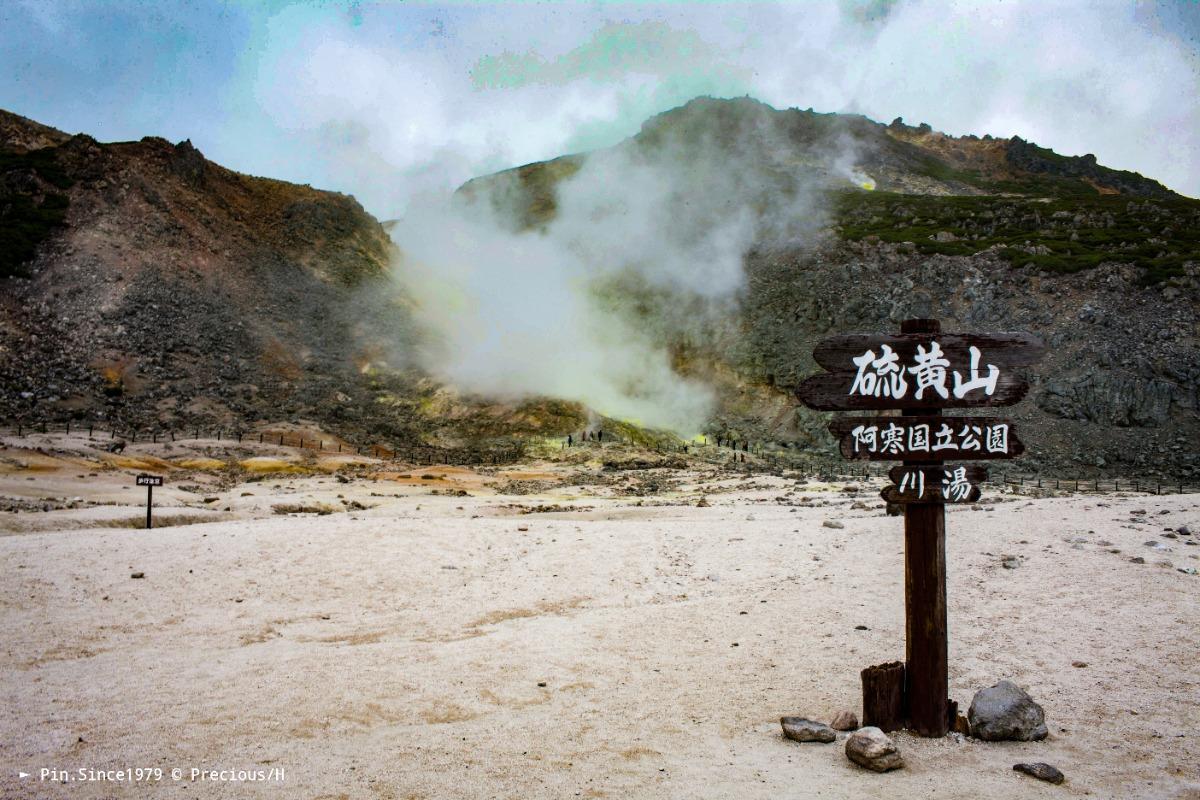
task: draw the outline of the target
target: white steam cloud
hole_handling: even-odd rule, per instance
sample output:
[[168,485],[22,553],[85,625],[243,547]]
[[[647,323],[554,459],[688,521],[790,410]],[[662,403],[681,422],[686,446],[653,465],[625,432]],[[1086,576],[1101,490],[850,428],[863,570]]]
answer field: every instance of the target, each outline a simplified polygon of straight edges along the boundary
[[[885,123],[898,116],[948,133],[1022,137],[1068,155],[1094,153],[1105,166],[1138,170],[1185,194],[1200,195],[1200,11],[1167,14],[1169,4],[1018,0],[991,2],[939,0],[845,0],[836,3],[494,4],[454,8],[420,5],[375,6],[354,25],[338,16],[292,6],[274,17],[253,78],[255,101],[280,130],[264,135],[232,127],[228,137],[277,161],[268,173],[351,191],[382,219],[403,214],[411,197],[432,188],[448,191],[474,176],[519,164],[614,144],[635,132],[646,118],[698,96],[751,96],[775,106],[861,113]],[[402,41],[383,33],[398,27],[408,32]],[[273,138],[277,144],[264,153],[260,142]]]
[[603,414],[688,436],[700,432],[714,405],[713,391],[704,380],[679,374],[668,344],[703,328],[710,314],[736,301],[744,283],[743,257],[755,242],[797,245],[815,222],[811,188],[794,169],[781,177],[765,174],[762,152],[772,147],[769,131],[741,131],[719,144],[708,135],[684,145],[670,141],[649,148],[629,145],[590,154],[577,172],[558,184],[554,218],[529,228],[519,222],[527,200],[512,172],[471,187],[472,200],[417,204],[392,232],[402,254],[394,274],[415,302],[417,319],[432,334],[422,354],[423,367],[462,389],[492,396],[542,395],[578,401]]

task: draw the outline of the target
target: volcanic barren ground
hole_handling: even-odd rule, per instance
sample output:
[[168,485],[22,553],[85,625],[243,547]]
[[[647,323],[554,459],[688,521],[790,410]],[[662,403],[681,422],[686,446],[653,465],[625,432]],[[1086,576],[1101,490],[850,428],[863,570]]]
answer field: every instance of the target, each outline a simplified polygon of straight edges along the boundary
[[[220,798],[864,798],[1199,798],[1195,738],[1200,727],[1200,577],[1187,571],[1200,566],[1200,495],[1008,493],[989,485],[979,506],[953,508],[948,514],[950,693],[964,710],[976,690],[1009,678],[1045,707],[1050,738],[1033,743],[991,743],[955,736],[933,741],[897,733],[905,768],[879,775],[850,764],[838,744],[801,744],[781,738],[778,717],[795,714],[826,721],[843,708],[860,714],[859,669],[904,655],[903,523],[884,514],[877,482],[824,482],[692,466],[662,470],[602,471],[599,461],[537,461],[486,469],[414,467],[355,457],[300,463],[280,452],[248,456],[236,472],[139,444],[117,457],[8,437],[0,480],[0,541],[3,717],[0,721],[0,796],[15,798],[203,797]],[[163,768],[163,779],[149,784],[73,780],[78,769]],[[137,529],[146,495],[132,477],[150,467],[169,476],[156,498],[158,528]],[[281,781],[198,781],[192,770],[283,770]],[[1012,771],[1014,762],[1048,761],[1066,773],[1067,783],[1053,787]]]

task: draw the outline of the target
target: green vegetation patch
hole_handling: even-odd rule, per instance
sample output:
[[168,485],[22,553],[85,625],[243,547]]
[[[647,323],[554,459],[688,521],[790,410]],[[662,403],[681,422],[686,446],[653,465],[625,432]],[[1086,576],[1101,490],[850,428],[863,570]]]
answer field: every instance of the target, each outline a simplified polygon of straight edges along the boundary
[[968,256],[995,247],[998,256],[1018,266],[1028,264],[1053,272],[1072,273],[1108,262],[1130,263],[1144,270],[1144,280],[1152,284],[1182,274],[1185,262],[1200,261],[1200,201],[1187,199],[1149,200],[1098,194],[1043,198],[992,196],[932,196],[846,190],[834,193],[835,229],[845,241],[861,241],[871,236],[890,243],[911,242],[918,253]]

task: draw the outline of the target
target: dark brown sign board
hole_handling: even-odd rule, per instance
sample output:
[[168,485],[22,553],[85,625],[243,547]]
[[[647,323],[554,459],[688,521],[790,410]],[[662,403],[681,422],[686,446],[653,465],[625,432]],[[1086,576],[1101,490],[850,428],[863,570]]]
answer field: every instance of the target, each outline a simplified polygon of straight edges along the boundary
[[[952,468],[940,465],[933,466],[903,465],[898,465],[891,468],[888,473],[890,480],[897,484],[904,480],[904,475],[919,472],[923,473],[926,482],[930,484],[939,482],[944,479],[946,470]],[[988,479],[989,473],[986,467],[978,465],[961,465],[956,468],[965,470],[965,479],[973,484],[983,483]]]
[[986,479],[988,471],[980,466],[957,465],[931,466],[898,466],[889,471],[889,476],[896,485],[885,487],[880,496],[887,502],[897,504],[920,503],[964,503],[977,501],[981,496],[981,490],[976,484]]
[[897,504],[926,503],[940,504],[945,503],[972,503],[978,501],[982,495],[980,487],[967,483],[960,492],[940,483],[932,483],[920,487],[909,485],[903,486],[891,485],[884,488],[880,495],[886,502]]
[[1017,437],[1012,420],[992,417],[905,416],[901,417],[851,417],[836,419],[829,426],[830,431],[840,437],[841,456],[849,460],[936,462],[946,460],[983,460],[1016,458],[1025,450]]
[[805,379],[795,392],[806,405],[819,410],[928,409],[1002,406],[1018,403],[1028,391],[1028,385],[1012,368],[1032,364],[1040,358],[1045,348],[1037,338],[1024,333],[982,334],[942,334],[938,331],[892,335],[848,334],[826,338],[815,347],[813,358],[829,372]]
[[[1024,450],[1008,420],[978,417],[941,418],[941,409],[1006,406],[1021,401],[1029,385],[1012,369],[1035,363],[1045,350],[1041,342],[1027,333],[943,334],[937,319],[915,319],[902,322],[900,334],[851,334],[829,337],[818,344],[812,356],[828,372],[807,378],[796,388],[796,396],[811,409],[830,411],[900,409],[904,416],[836,420],[830,429],[842,437],[841,448],[846,457],[905,461],[889,473],[898,484],[885,490],[884,497],[904,504],[905,548],[906,659],[901,670],[884,665],[863,669],[863,720],[888,717],[878,698],[890,698],[890,707],[898,696],[908,727],[921,736],[942,737],[948,732],[954,707],[948,699],[948,656],[944,501],[923,500],[931,488],[955,497],[978,498],[978,466],[941,466],[943,460],[1014,457]],[[923,443],[921,426],[928,426],[929,439]]]
[[981,363],[994,364],[1001,368],[1033,365],[1043,356],[1045,347],[1040,340],[1026,333],[968,334],[847,334],[830,337],[821,341],[813,351],[814,360],[822,367],[831,372],[857,372],[853,361],[869,350],[881,355],[885,346],[897,355],[900,363],[911,366],[918,356],[918,344],[927,354],[934,342],[945,359],[952,365],[969,365],[971,357],[970,347],[979,350]]
[[991,394],[975,391],[958,398],[950,391],[945,399],[934,391],[925,391],[918,399],[909,384],[903,397],[898,399],[888,394],[863,394],[851,391],[855,384],[856,374],[851,372],[838,373],[821,373],[805,379],[796,389],[796,395],[805,405],[816,410],[849,411],[896,409],[929,409],[1008,406],[1020,402],[1029,390],[1028,382],[1012,373],[1002,372],[998,375]]

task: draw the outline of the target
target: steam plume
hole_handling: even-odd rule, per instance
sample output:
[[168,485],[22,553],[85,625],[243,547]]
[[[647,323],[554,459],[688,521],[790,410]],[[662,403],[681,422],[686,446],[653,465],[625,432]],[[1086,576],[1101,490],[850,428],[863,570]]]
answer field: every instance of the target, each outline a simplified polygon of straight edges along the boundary
[[553,217],[529,222],[528,195],[514,189],[513,172],[474,184],[468,198],[420,203],[392,232],[402,254],[394,274],[416,302],[416,317],[429,333],[420,357],[425,368],[461,389],[493,396],[541,395],[579,401],[604,414],[687,435],[699,432],[714,405],[713,389],[699,377],[685,377],[673,368],[670,344],[692,335],[703,335],[704,323],[737,302],[744,283],[743,258],[753,243],[798,244],[813,225],[815,203],[803,170],[783,162],[787,148],[751,114],[707,127],[673,120],[624,145],[583,156],[577,172],[557,184]]

